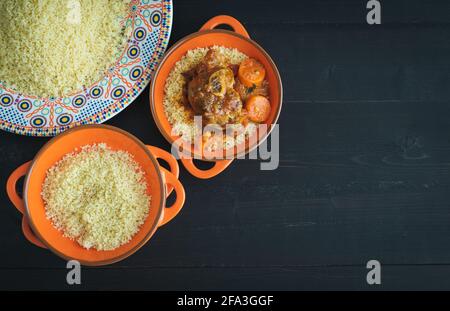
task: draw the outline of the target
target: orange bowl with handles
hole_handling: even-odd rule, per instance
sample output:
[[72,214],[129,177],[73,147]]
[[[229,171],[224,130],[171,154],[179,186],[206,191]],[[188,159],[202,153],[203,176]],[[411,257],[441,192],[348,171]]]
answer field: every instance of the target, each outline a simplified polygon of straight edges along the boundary
[[[242,148],[238,148],[239,152],[235,151],[233,158],[240,157],[253,150],[267,138],[277,121],[281,110],[283,93],[282,84],[278,70],[275,64],[268,54],[264,49],[255,42],[251,40],[248,33],[242,24],[234,18],[226,15],[221,15],[211,19],[201,27],[200,31],[183,38],[170,48],[158,67],[151,83],[150,94],[150,104],[153,117],[159,129],[164,137],[172,144],[177,144],[181,137],[172,134],[172,126],[166,116],[163,103],[164,95],[164,89],[166,80],[174,66],[188,51],[193,49],[210,47],[215,45],[222,46],[229,48],[235,48],[248,56],[256,59],[263,64],[266,70],[266,78],[269,84],[269,98],[271,105],[271,114],[266,122],[268,131],[259,137],[253,145],[247,145]],[[193,163],[193,158],[198,158],[207,161],[211,161],[205,157],[201,151],[193,147],[186,153],[195,155],[192,157],[188,157],[180,155],[182,163],[189,172],[196,177],[204,179],[214,177],[224,170],[232,163],[233,159],[217,160],[213,160],[214,166],[208,170],[201,170]],[[234,31],[219,29],[214,29],[220,25],[229,25]]]
[[[159,227],[173,219],[181,209],[185,200],[185,190],[178,179],[179,169],[176,159],[170,154],[158,148],[151,146],[147,146],[131,134],[115,127],[104,125],[88,125],[72,129],[50,140],[38,153],[33,160],[20,166],[12,173],[7,182],[7,193],[14,206],[23,214],[22,223],[23,234],[30,242],[40,247],[49,249],[59,256],[67,260],[74,259],[85,265],[96,266],[110,264],[124,259],[134,253],[148,241]],[[131,154],[144,171],[147,184],[147,192],[151,197],[149,213],[144,223],[138,231],[129,242],[113,250],[107,251],[100,251],[93,249],[86,249],[76,242],[65,237],[61,231],[57,230],[46,216],[44,202],[41,195],[42,187],[48,170],[67,154],[73,152],[83,146],[96,143],[106,143],[112,150],[124,150]],[[172,190],[176,192],[176,202],[170,207],[166,207],[166,199]],[[16,186],[18,179],[25,177],[22,197],[17,193]],[[163,168],[158,163],[159,159],[169,163],[170,171]]]

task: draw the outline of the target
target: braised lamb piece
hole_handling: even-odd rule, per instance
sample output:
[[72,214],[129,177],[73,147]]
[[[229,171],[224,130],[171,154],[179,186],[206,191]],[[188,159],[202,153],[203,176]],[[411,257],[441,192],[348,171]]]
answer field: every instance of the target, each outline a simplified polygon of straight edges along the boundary
[[212,123],[222,125],[239,121],[242,113],[242,101],[238,93],[234,88],[235,82],[233,68],[227,65],[225,57],[220,52],[213,50],[209,50],[200,64],[195,67],[192,71],[185,74],[185,76],[188,80],[187,87],[187,100],[196,114],[202,115],[207,123]]
[[191,70],[183,74],[186,81],[185,87],[183,91],[183,103],[191,108],[196,115],[201,115],[207,124],[217,124],[224,127],[227,124],[246,123],[248,119],[255,122],[264,122],[267,118],[270,111],[270,104],[268,100],[268,82],[264,79],[265,75],[265,69],[259,62],[251,58],[242,61],[240,65],[235,65],[229,64],[224,54],[217,50],[210,49],[200,63]]

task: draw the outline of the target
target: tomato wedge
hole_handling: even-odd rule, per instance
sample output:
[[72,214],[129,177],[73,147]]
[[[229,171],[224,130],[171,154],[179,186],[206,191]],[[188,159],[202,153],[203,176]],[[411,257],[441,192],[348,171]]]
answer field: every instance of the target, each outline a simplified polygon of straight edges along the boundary
[[265,77],[265,69],[263,65],[255,59],[251,58],[248,58],[241,62],[238,71],[238,77],[242,84],[248,87],[252,87],[260,85],[263,81]]
[[250,97],[246,102],[245,107],[247,111],[249,119],[254,122],[261,123],[266,121],[269,117],[271,111],[271,107],[270,102],[266,97],[260,95],[256,95]]

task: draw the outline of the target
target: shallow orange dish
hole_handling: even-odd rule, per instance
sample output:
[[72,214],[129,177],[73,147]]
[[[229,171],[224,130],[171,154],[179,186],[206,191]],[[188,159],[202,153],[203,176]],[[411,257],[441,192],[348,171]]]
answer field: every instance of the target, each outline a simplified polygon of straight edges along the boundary
[[[7,193],[16,208],[23,214],[22,223],[22,229],[25,236],[29,241],[38,246],[49,249],[59,256],[67,260],[74,259],[85,265],[99,266],[113,263],[124,259],[134,253],[148,241],[159,227],[173,219],[181,209],[185,200],[184,188],[178,179],[179,169],[176,159],[168,153],[158,148],[144,145],[140,140],[128,133],[115,127],[104,125],[88,125],[72,129],[52,139],[41,149],[33,160],[22,165],[13,172],[7,182]],[[148,187],[147,192],[151,197],[151,203],[148,216],[141,228],[131,241],[114,250],[108,251],[98,251],[94,249],[85,249],[75,241],[63,236],[62,232],[57,230],[46,216],[44,202],[41,196],[42,186],[48,170],[65,155],[72,152],[77,148],[96,143],[106,143],[112,150],[124,150],[131,154],[144,171]],[[16,182],[25,175],[23,198],[18,195],[16,189]],[[170,207],[166,207],[166,198],[173,189],[176,194],[176,202]],[[159,166],[157,159],[162,159],[169,164],[170,172]]]
[[[229,16],[222,15],[214,17],[210,20],[201,28],[199,32],[192,34],[180,40],[171,48],[168,51],[158,67],[151,83],[150,94],[150,104],[153,117],[159,129],[165,138],[172,144],[179,140],[180,137],[171,135],[172,131],[172,127],[167,118],[165,113],[163,104],[165,83],[174,65],[191,49],[210,47],[215,45],[222,46],[229,48],[235,48],[246,55],[259,61],[264,67],[266,71],[266,75],[269,85],[271,111],[269,116],[265,123],[268,127],[267,133],[261,136],[253,145],[245,146],[241,152],[235,152],[234,158],[242,156],[253,150],[267,138],[277,121],[281,110],[283,93],[281,79],[278,71],[276,65],[264,49],[255,42],[250,39],[246,30],[240,22]],[[232,159],[220,160],[214,161],[214,166],[208,170],[202,170],[196,167],[192,158],[181,157],[182,163],[191,174],[199,178],[210,178],[215,176],[227,168],[233,160]],[[199,150],[192,149],[187,153],[192,154],[203,160],[208,161]],[[231,31],[220,29],[214,29],[220,25],[228,25],[235,31]]]

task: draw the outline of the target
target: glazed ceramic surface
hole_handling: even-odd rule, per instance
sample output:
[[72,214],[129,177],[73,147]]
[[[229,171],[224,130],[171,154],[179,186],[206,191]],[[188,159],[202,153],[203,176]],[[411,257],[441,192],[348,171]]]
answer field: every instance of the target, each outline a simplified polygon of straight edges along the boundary
[[[176,160],[171,154],[153,146],[147,146],[129,133],[114,127],[105,125],[88,125],[74,128],[50,140],[39,152],[33,160],[22,165],[13,172],[7,182],[7,193],[16,208],[23,214],[22,223],[22,230],[26,238],[32,243],[43,248],[48,248],[57,255],[67,260],[74,259],[85,265],[104,265],[119,261],[133,254],[147,242],[159,227],[173,219],[181,209],[185,200],[185,192],[183,186],[178,180],[179,168]],[[85,249],[76,242],[64,236],[62,232],[56,229],[46,215],[45,204],[42,198],[42,187],[48,170],[67,154],[81,149],[82,146],[89,145],[97,143],[105,143],[113,150],[126,150],[140,166],[144,172],[147,185],[147,194],[152,197],[148,216],[140,229],[129,242],[113,250],[107,251],[98,251],[94,249]],[[166,198],[173,189],[176,194],[175,202],[169,209],[166,205]],[[25,176],[23,196],[18,195],[16,185],[18,180]],[[170,171],[159,166],[157,159],[163,159],[170,166]]]
[[[253,150],[267,138],[277,121],[281,110],[283,94],[283,89],[280,75],[276,66],[272,59],[264,49],[251,39],[245,27],[237,20],[231,16],[221,15],[212,18],[201,27],[200,31],[183,38],[172,46],[167,52],[159,65],[151,84],[150,91],[150,104],[153,118],[163,136],[172,144],[180,141],[180,137],[172,135],[172,127],[165,113],[164,106],[164,89],[166,81],[171,71],[175,65],[188,51],[193,49],[210,47],[216,45],[223,46],[229,48],[235,48],[248,56],[256,59],[261,62],[266,70],[266,78],[269,83],[270,102],[272,108],[268,119],[265,123],[268,127],[266,133],[257,139],[251,144],[243,143],[235,149],[243,150],[234,154],[236,158]],[[214,165],[211,169],[205,170],[199,169],[194,163],[192,157],[182,157],[181,160],[187,170],[196,177],[205,179],[214,177],[227,168],[231,163],[233,159],[219,160],[213,161]],[[203,157],[202,151],[192,148],[192,150],[188,150],[186,154],[194,154],[200,159],[210,161]],[[215,28],[220,25],[227,25],[231,27],[233,31],[218,29]]]
[[170,36],[172,21],[172,0],[131,0],[128,14],[123,22],[130,26],[132,30],[126,47],[114,65],[108,69],[104,77],[96,83],[65,97],[59,98],[39,98],[30,94],[20,94],[0,83],[0,129],[23,135],[36,136],[54,136],[72,127],[83,124],[92,124],[104,122],[126,108],[143,90],[148,84],[157,65],[165,52]]

